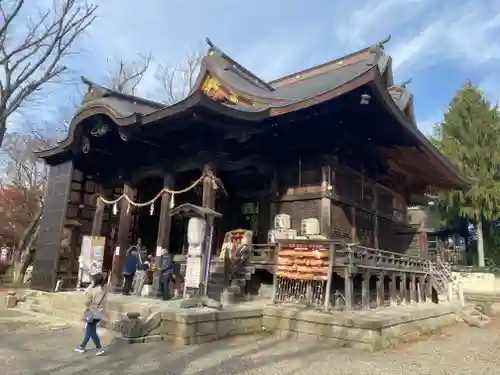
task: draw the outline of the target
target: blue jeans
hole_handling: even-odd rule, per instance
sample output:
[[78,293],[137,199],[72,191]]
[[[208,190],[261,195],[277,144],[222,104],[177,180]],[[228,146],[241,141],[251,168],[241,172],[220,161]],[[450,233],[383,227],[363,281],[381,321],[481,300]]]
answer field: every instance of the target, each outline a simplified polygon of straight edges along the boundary
[[97,349],[101,349],[101,345],[99,337],[97,333],[97,325],[99,321],[100,320],[95,320],[91,323],[87,323],[86,326],[85,331],[84,338],[81,345],[82,348],[85,348],[89,340],[92,339]]

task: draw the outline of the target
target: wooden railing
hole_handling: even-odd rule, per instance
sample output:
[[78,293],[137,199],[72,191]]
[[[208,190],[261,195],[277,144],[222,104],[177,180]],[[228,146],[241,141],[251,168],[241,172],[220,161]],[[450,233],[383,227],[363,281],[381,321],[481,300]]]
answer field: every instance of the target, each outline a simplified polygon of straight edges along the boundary
[[395,253],[383,250],[366,247],[354,244],[347,244],[348,262],[349,263],[356,267],[367,269],[394,271],[406,271],[420,273],[429,273],[429,261],[423,258],[416,257],[398,253]]
[[[355,244],[345,244],[345,246],[337,246],[336,257],[335,262],[337,266],[351,265],[363,269],[368,269],[394,271],[404,271],[420,273],[429,273],[429,263],[426,259],[388,251],[366,247]],[[260,265],[273,266],[276,260],[275,255],[278,244],[253,244],[251,249],[250,262],[254,265]],[[322,242],[317,240],[289,240],[285,242],[300,243],[307,243],[311,241],[317,243]]]

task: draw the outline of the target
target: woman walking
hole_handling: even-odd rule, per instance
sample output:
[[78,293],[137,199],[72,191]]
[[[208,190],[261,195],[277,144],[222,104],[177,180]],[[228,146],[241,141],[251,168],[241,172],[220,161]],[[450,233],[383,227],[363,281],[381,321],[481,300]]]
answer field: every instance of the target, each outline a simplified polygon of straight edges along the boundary
[[91,338],[96,348],[96,355],[98,356],[104,353],[97,331],[97,326],[101,319],[106,301],[107,293],[105,282],[103,275],[100,273],[92,276],[92,287],[87,290],[87,297],[85,305],[84,320],[86,324],[84,337],[82,343],[75,348],[74,350],[80,353],[84,353],[86,349],[86,345]]

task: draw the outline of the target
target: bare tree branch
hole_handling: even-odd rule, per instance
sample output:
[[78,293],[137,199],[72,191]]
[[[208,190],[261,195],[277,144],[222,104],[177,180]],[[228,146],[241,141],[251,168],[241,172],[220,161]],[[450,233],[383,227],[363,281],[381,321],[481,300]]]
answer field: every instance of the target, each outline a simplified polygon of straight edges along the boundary
[[164,100],[162,100],[168,104],[173,104],[180,101],[186,97],[194,84],[198,73],[203,56],[203,52],[199,51],[195,51],[187,54],[184,59],[180,64],[176,65],[165,64],[158,67],[155,77],[158,81],[163,92]]
[[110,88],[120,92],[132,95],[135,95],[138,86],[143,79],[150,66],[151,54],[147,55],[140,55],[137,59],[130,61],[116,59],[112,64],[108,60],[109,69],[109,73],[107,78],[108,84],[107,84]]
[[[0,64],[2,71],[0,75],[0,147],[3,141],[8,117],[20,108],[23,103],[46,83],[61,75],[67,69],[63,63],[76,39],[80,36],[95,19],[97,6],[89,3],[84,0],[54,0],[52,8],[43,11],[39,10],[36,20],[28,17],[27,21],[22,16],[22,11],[35,5],[24,0],[14,0],[10,1],[0,0],[0,15],[4,21],[0,29]],[[23,30],[22,21],[28,22],[26,31],[23,36],[18,35],[19,30]]]
[[44,163],[35,157],[34,152],[39,150],[44,147],[44,143],[28,134],[8,134],[5,138],[1,153],[1,164],[3,168],[3,174],[7,180],[6,183],[29,191],[39,189],[45,184],[47,173],[47,168]]

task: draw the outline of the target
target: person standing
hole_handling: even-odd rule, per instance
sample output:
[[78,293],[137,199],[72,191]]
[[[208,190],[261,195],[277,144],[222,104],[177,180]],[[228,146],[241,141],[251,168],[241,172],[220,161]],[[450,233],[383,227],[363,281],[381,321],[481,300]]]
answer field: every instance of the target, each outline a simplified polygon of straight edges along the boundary
[[160,280],[160,286],[163,300],[170,300],[170,281],[173,275],[174,267],[173,257],[172,256],[167,249],[163,249],[161,257]]
[[147,272],[149,268],[149,263],[148,256],[147,252],[144,250],[139,253],[139,262],[137,266],[137,271],[135,276],[134,291],[134,295],[141,296],[144,285],[146,281],[147,276]]
[[131,291],[134,278],[139,262],[139,255],[136,246],[131,246],[128,250],[125,260],[122,273],[124,278],[124,281],[122,293],[124,295],[130,295],[130,291]]
[[74,350],[80,353],[84,353],[89,340],[92,339],[96,348],[96,355],[98,356],[103,354],[104,350],[101,344],[97,331],[97,325],[102,319],[107,297],[107,291],[103,274],[99,273],[92,276],[92,283],[85,293],[87,297],[85,302],[84,319],[86,324],[84,337],[81,344],[77,346]]

